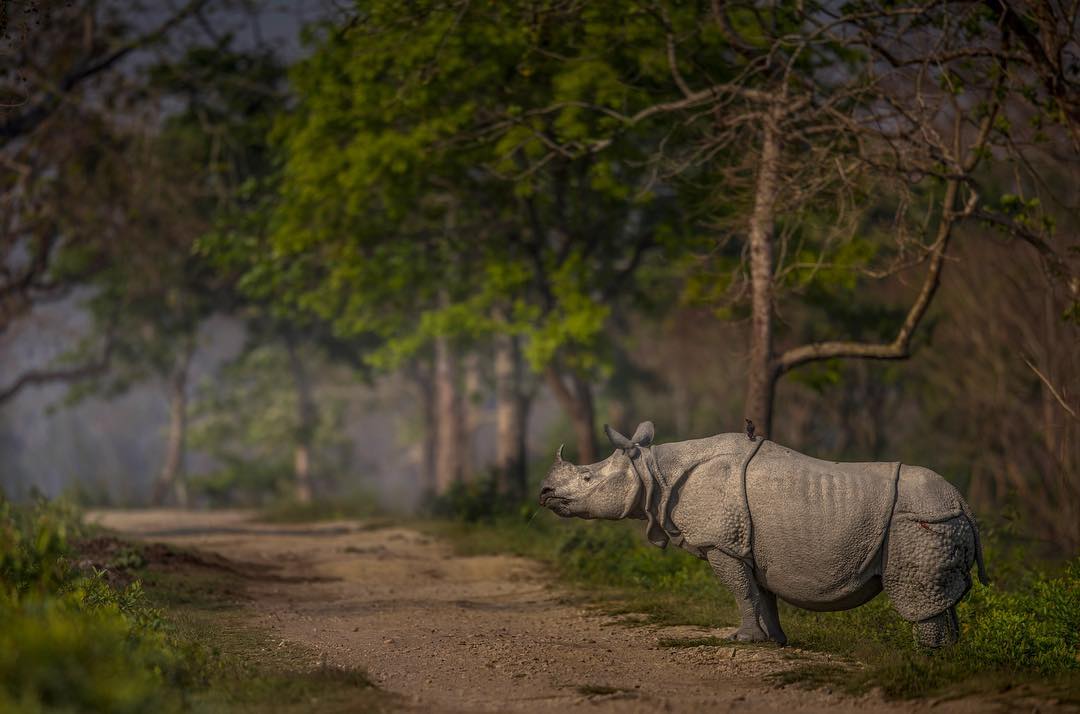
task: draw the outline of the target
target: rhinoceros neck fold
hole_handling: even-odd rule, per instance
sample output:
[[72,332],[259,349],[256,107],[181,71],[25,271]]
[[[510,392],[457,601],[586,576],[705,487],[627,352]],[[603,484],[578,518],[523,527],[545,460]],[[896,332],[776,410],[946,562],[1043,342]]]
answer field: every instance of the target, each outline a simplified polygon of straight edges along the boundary
[[651,543],[661,548],[666,547],[670,537],[667,527],[666,513],[671,491],[671,486],[660,469],[653,452],[653,448],[639,446],[630,455],[631,464],[641,485],[644,495],[642,506],[647,523],[646,536]]
[[[672,521],[671,512],[679,486],[694,467],[703,461],[724,456],[731,456],[741,461],[740,482],[745,475],[745,468],[764,440],[748,441],[744,444],[736,440],[716,437],[712,439],[637,448],[631,455],[631,462],[644,492],[643,509],[647,523],[646,536],[651,543],[664,549],[670,541],[685,548],[681,529]],[[739,483],[739,499],[742,506],[746,503],[744,483]],[[702,449],[706,442],[712,442],[709,448]]]
[[717,488],[726,495],[723,504],[717,503],[718,507],[725,507],[733,512],[735,521],[740,524],[730,535],[731,540],[724,545],[729,552],[743,557],[750,553],[752,528],[745,487],[746,468],[766,440],[759,438],[751,440],[742,434],[721,434],[714,437],[666,444],[654,447],[657,470],[663,480],[662,496],[655,499],[656,509],[654,513],[666,536],[677,545],[704,557],[704,550],[686,545],[680,527],[673,521],[672,510],[679,500],[679,494],[684,481],[692,473],[697,473],[697,478],[718,479],[710,489]]

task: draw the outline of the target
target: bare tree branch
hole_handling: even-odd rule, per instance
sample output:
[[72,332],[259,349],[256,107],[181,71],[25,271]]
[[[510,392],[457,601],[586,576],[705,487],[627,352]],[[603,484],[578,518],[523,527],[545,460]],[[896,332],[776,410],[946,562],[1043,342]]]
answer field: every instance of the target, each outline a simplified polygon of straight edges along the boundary
[[111,334],[107,333],[101,355],[95,360],[84,364],[73,366],[31,370],[22,374],[10,384],[0,390],[0,404],[7,402],[19,394],[21,390],[27,387],[60,382],[70,382],[99,376],[108,370],[114,345],[114,340]]
[[1054,398],[1067,413],[1074,419],[1080,420],[1080,415],[1077,409],[1067,404],[1062,395],[1058,392],[1045,374],[1041,371],[1029,360],[1026,357],[1022,359],[1026,364],[1044,384]]
[[6,117],[0,124],[0,141],[6,141],[30,132],[50,116],[63,101],[63,94],[72,90],[84,81],[109,69],[134,51],[159,40],[177,25],[203,9],[211,0],[190,0],[186,5],[155,29],[123,44],[101,57],[90,59],[72,69],[45,91],[44,96],[33,105],[18,113]]
[[810,362],[839,358],[881,359],[885,360],[909,358],[912,337],[925,315],[939,286],[947,249],[957,219],[969,215],[974,208],[974,200],[969,200],[966,209],[959,215],[951,214],[959,189],[959,181],[953,181],[948,184],[943,202],[945,208],[924,281],[895,338],[890,343],[869,343],[849,341],[829,341],[804,345],[784,351],[774,362],[778,375]]

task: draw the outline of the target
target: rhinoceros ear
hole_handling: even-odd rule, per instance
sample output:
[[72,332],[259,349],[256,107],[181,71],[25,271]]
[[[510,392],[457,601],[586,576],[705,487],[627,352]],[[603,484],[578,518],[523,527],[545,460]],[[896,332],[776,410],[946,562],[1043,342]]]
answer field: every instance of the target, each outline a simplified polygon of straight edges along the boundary
[[653,441],[655,434],[654,425],[650,420],[640,423],[631,438],[631,442],[636,445],[643,446],[649,446]]
[[605,432],[614,447],[618,449],[627,449],[632,447],[633,443],[623,435],[605,423],[604,428]]

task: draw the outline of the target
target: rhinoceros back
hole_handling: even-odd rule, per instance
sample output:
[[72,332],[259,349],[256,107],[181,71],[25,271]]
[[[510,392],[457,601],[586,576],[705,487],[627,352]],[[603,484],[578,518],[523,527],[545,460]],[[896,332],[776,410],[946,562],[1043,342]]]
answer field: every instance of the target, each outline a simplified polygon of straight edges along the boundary
[[899,463],[841,463],[815,459],[769,441],[763,444],[746,468],[746,494],[750,514],[753,557],[759,579],[773,592],[792,603],[808,609],[844,609],[861,604],[881,591],[880,553],[896,500]]

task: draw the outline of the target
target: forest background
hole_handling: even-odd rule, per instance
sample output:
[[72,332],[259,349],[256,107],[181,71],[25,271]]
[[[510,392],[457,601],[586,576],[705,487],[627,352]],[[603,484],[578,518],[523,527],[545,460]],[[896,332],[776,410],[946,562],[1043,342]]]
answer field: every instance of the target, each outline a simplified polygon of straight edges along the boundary
[[339,502],[513,512],[532,495],[559,442],[580,463],[604,458],[600,424],[626,429],[651,418],[662,442],[742,430],[745,418],[784,445],[827,459],[905,461],[935,468],[959,486],[982,518],[1051,556],[1069,556],[1080,548],[1080,282],[1077,232],[1080,60],[1076,3],[760,3],[612,1],[270,3],[205,0],[142,7],[86,1],[4,3],[0,131],[0,484],[10,498],[71,493],[88,504],[209,506]]

